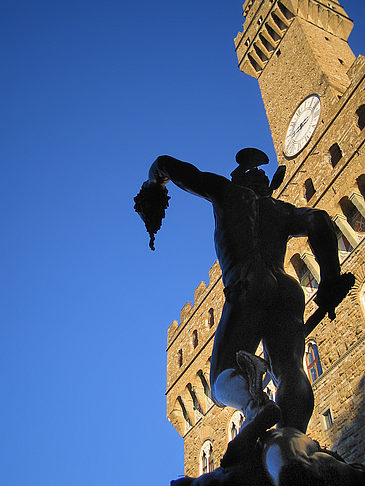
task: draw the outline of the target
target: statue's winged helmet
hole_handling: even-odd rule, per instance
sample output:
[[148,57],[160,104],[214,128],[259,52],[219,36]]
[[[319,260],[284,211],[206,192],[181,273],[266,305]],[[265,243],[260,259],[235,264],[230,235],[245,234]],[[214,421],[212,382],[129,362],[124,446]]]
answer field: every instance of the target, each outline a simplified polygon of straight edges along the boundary
[[286,166],[283,165],[279,166],[270,182],[263,170],[259,170],[258,167],[269,163],[269,157],[262,151],[255,148],[242,148],[236,155],[236,162],[240,165],[231,174],[232,180],[238,177],[245,179],[250,186],[254,178],[258,183],[257,179],[260,179],[260,184],[262,188],[263,195],[271,195],[282,183],[285,176]]

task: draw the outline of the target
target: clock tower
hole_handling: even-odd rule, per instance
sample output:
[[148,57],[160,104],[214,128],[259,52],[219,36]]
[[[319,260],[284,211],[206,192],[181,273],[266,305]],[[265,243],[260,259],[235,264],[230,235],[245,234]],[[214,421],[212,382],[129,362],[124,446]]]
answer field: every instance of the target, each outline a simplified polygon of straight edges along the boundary
[[300,163],[317,139],[325,120],[323,116],[330,111],[346,90],[350,83],[347,72],[356,58],[346,41],[354,25],[338,1],[298,0],[247,0],[243,7],[246,20],[243,32],[236,37],[235,42],[240,70],[258,79],[279,163],[287,165],[287,178],[291,177]]

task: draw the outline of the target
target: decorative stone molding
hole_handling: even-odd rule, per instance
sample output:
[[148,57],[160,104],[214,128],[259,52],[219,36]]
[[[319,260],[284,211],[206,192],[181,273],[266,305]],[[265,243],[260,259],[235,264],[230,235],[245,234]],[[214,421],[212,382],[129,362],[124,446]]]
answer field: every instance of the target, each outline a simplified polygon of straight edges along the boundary
[[358,210],[363,217],[365,218],[365,203],[364,199],[361,195],[356,192],[352,192],[349,196],[349,199],[352,203]]
[[304,262],[314,277],[317,281],[318,282],[320,282],[320,269],[318,264],[316,260],[315,259],[314,255],[308,252],[303,252],[300,256],[300,257]]
[[347,239],[353,248],[354,248],[358,245],[359,241],[358,237],[355,231],[352,229],[347,220],[346,217],[340,214],[336,214],[333,218],[334,223],[335,223],[343,234]]

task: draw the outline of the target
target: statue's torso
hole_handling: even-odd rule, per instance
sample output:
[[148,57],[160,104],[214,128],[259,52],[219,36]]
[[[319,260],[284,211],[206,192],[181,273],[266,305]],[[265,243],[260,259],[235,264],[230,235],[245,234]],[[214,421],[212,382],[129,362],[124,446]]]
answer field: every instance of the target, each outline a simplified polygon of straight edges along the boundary
[[288,212],[285,204],[268,197],[257,197],[252,190],[231,184],[230,190],[223,193],[220,197],[213,201],[215,220],[216,225],[214,238],[217,255],[222,271],[224,286],[233,285],[238,281],[267,279],[272,274],[283,273],[283,263],[288,235],[287,226]]

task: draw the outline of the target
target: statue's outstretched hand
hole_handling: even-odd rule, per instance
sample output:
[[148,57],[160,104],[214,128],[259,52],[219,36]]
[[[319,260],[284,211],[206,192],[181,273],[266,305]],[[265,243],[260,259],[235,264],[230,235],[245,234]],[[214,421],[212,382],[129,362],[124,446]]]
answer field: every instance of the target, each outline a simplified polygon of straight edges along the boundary
[[136,212],[140,215],[150,236],[150,240],[149,245],[151,250],[155,250],[154,244],[155,236],[154,236],[161,227],[162,220],[165,216],[165,211],[167,208],[169,199],[168,192],[164,184],[156,182],[147,181],[143,183],[140,191],[134,199],[135,203],[134,208]]
[[332,321],[336,316],[335,309],[342,301],[346,296],[354,284],[355,282],[355,278],[353,274],[349,272],[332,279],[321,282],[319,286],[315,300],[316,303],[321,310],[328,314],[329,317]]

